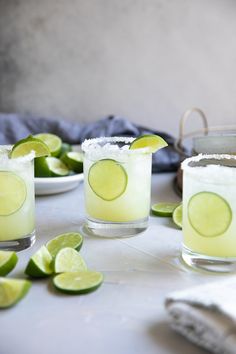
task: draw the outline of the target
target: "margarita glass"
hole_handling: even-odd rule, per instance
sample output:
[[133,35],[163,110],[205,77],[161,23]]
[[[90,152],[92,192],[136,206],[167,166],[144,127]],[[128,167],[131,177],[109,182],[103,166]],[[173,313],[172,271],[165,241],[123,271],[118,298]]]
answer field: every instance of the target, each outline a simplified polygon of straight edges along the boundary
[[23,157],[15,158],[10,158],[11,147],[3,146],[0,149],[0,249],[7,249],[19,251],[32,245],[35,239],[35,211],[34,188],[34,167],[33,162],[34,156],[33,152]]
[[182,164],[182,168],[184,172],[183,179],[183,243],[182,256],[184,261],[189,265],[198,268],[214,271],[227,272],[235,269],[236,263],[236,155],[199,155],[185,160]]
[[147,228],[150,208],[151,180],[151,169],[152,155],[149,148],[129,149],[130,145],[135,139],[127,137],[106,137],[87,140],[82,144],[82,149],[85,153],[84,166],[85,201],[87,216],[87,228],[95,235],[107,237],[120,237],[130,236],[143,231]]

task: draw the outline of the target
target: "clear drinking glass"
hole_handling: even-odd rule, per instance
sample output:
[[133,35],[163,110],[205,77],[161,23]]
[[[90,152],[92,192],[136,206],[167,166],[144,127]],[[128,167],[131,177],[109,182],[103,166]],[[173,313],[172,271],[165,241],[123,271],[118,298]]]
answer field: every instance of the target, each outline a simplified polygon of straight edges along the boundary
[[0,249],[6,249],[18,251],[31,246],[35,239],[35,208],[34,185],[34,164],[33,166],[34,152],[26,156],[12,159],[9,156],[12,147],[2,146],[0,148]]
[[151,180],[151,167],[152,157],[147,148],[130,150],[129,147],[134,138],[122,137],[105,137],[96,139],[86,140],[82,145],[82,149],[85,153],[84,162],[85,201],[87,216],[86,224],[90,232],[95,235],[107,237],[120,237],[130,236],[143,231],[147,228],[150,208]]
[[183,174],[183,239],[182,258],[188,265],[194,267],[212,271],[225,272],[236,270],[236,156],[230,155],[199,155],[194,157],[186,159],[182,164]]

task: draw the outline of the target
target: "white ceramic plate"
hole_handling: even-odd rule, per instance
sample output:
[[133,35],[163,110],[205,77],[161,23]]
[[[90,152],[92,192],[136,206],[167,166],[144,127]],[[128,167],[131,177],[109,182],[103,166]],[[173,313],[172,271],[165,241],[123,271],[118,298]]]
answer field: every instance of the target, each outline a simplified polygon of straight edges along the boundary
[[61,177],[51,177],[39,178],[35,178],[35,194],[38,195],[47,195],[60,193],[68,191],[73,189],[77,187],[81,181],[83,181],[84,176],[82,172],[81,174],[77,174],[69,176]]

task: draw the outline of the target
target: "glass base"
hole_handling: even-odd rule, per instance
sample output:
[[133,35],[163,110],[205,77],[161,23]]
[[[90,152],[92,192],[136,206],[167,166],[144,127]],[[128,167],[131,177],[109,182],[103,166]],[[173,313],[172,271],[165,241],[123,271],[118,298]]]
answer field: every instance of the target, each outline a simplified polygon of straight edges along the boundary
[[111,222],[92,219],[87,218],[86,223],[84,226],[84,232],[90,235],[95,236],[110,238],[118,238],[131,237],[143,232],[147,229],[148,225],[148,217],[137,221],[129,222]]
[[26,237],[15,240],[0,241],[0,250],[4,250],[17,251],[15,252],[20,251],[26,249],[30,247],[34,244],[36,238],[35,233],[35,231],[33,231],[33,232],[27,235]]
[[200,254],[192,251],[184,246],[183,245],[182,252],[182,258],[185,263],[189,266],[195,269],[213,272],[224,273],[232,272],[236,272],[236,258],[218,257],[209,256]]

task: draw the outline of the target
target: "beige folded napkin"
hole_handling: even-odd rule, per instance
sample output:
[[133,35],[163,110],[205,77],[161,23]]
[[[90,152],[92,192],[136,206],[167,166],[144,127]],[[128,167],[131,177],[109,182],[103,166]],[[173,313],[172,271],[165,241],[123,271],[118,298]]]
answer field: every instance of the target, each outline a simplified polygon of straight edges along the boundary
[[172,328],[183,335],[192,342],[209,350],[214,353],[227,354],[236,354],[236,276],[230,276],[229,278],[215,282],[172,293],[167,296],[165,303],[170,319],[170,324]]

